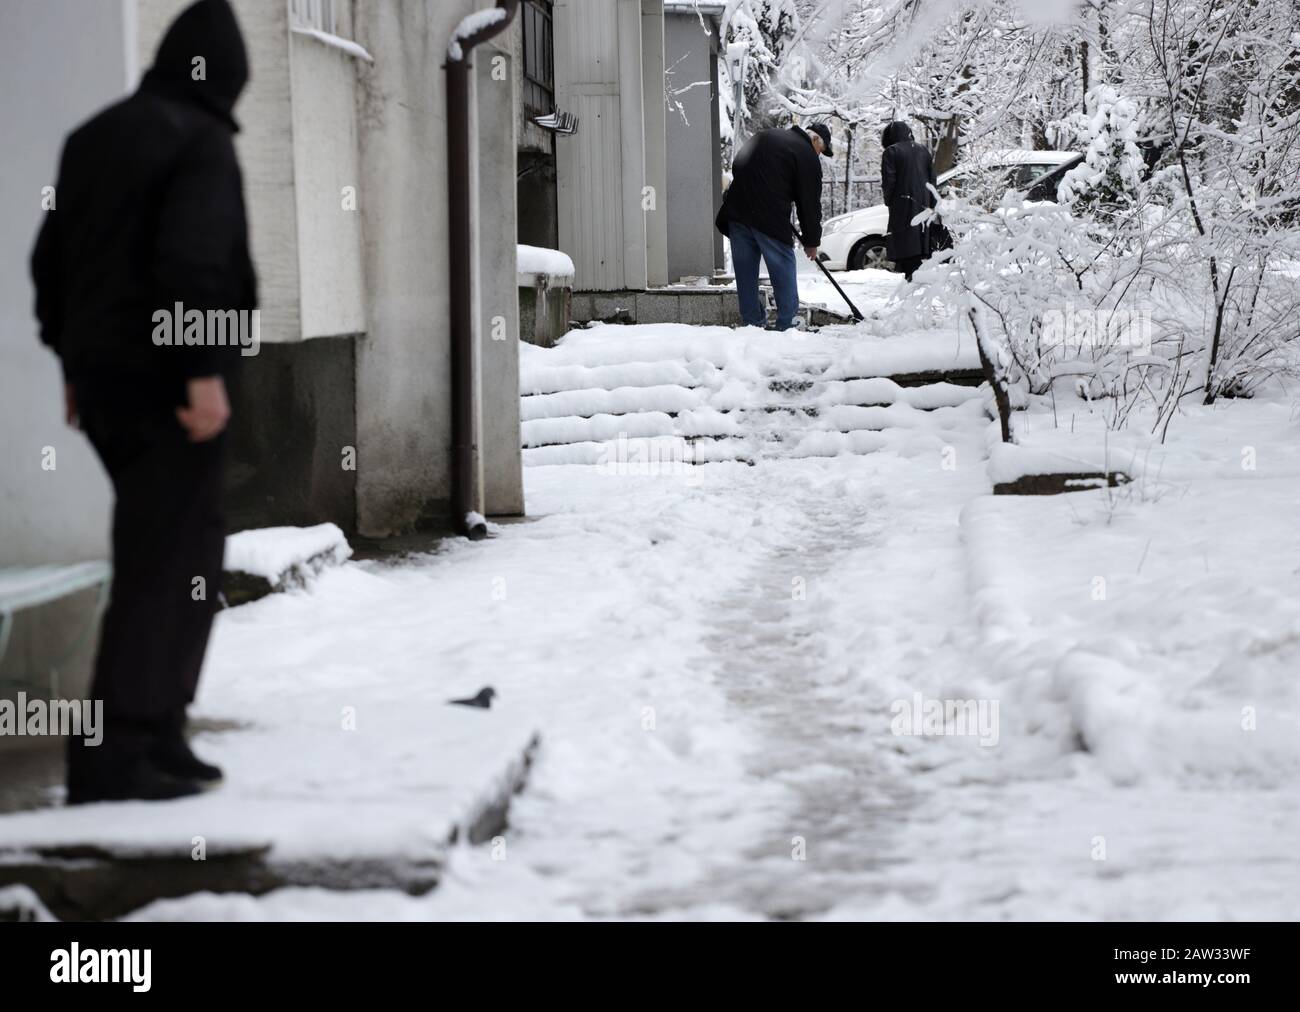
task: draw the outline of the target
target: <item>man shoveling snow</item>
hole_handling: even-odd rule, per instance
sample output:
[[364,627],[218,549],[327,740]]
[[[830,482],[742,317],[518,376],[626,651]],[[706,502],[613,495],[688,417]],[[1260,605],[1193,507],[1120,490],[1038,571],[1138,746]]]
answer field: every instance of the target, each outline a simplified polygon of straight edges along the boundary
[[744,144],[733,163],[733,179],[714,224],[730,241],[741,315],[745,325],[762,327],[767,323],[758,288],[760,257],[766,264],[777,302],[776,330],[793,329],[799,305],[794,247],[795,234],[790,221],[791,204],[797,209],[805,255],[815,263],[821,238],[821,199],[822,177],[819,155],[833,156],[829,128],[817,122],[806,129],[797,127],[759,131]]

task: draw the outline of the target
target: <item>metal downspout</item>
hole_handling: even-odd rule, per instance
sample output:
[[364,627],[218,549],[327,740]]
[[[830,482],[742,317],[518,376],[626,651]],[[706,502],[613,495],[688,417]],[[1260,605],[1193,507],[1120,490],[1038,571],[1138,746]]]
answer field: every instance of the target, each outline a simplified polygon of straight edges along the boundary
[[475,368],[474,364],[472,286],[473,281],[471,216],[470,57],[475,47],[511,26],[520,0],[498,0],[497,8],[506,10],[504,17],[458,40],[459,56],[454,56],[450,43],[446,66],[447,88],[449,228],[449,279],[452,399],[453,489],[453,509],[457,526],[470,538],[476,540],[487,535],[485,520],[477,514],[477,480],[474,474],[478,432],[474,412]]

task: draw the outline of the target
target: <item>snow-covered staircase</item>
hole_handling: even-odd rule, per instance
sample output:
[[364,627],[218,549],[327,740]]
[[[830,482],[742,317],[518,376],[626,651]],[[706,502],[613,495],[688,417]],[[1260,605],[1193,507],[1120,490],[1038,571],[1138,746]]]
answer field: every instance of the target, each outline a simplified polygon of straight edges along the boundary
[[523,454],[526,465],[670,461],[690,464],[861,453],[922,442],[943,445],[945,430],[985,424],[987,407],[974,349],[960,347],[956,335],[928,331],[882,341],[851,327],[826,328],[816,334],[774,333],[674,325],[597,327],[570,333],[555,349],[525,347],[521,370]]

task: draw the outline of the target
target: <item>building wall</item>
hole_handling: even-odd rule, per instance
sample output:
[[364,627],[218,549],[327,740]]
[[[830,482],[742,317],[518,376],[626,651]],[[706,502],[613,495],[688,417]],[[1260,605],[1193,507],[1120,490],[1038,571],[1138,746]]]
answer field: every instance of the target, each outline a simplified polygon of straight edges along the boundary
[[449,507],[451,474],[450,364],[446,322],[450,304],[447,289],[447,197],[445,87],[443,41],[471,5],[462,3],[363,4],[357,11],[356,41],[383,57],[361,69],[358,114],[360,132],[365,284],[371,298],[370,325],[357,353],[358,524],[365,534],[382,535],[438,521]]
[[[0,137],[4,138],[0,169],[0,320],[0,496],[0,566],[86,560],[107,557],[110,496],[108,482],[85,437],[67,428],[63,420],[62,381],[56,358],[38,342],[28,261],[42,218],[42,187],[54,186],[63,138],[71,129],[124,94],[135,74],[132,10],[123,2],[86,3],[82,0],[5,0],[0,40]],[[54,448],[54,470],[42,469],[45,446]]]
[[[451,495],[451,409],[448,268],[448,199],[445,51],[451,31],[467,13],[493,4],[468,0],[389,3],[358,3],[356,40],[377,56],[375,64],[362,67],[358,113],[360,133],[365,282],[370,304],[368,331],[357,352],[358,525],[363,533],[378,535],[445,522]],[[514,261],[515,221],[510,209],[497,198],[480,202],[479,228],[477,261]],[[499,307],[509,333],[518,334],[517,307],[512,298]],[[511,41],[509,34],[485,47],[509,60]],[[493,102],[508,103],[513,118],[513,88],[503,85]],[[486,467],[507,466],[496,453],[487,455]],[[498,374],[518,389],[517,369]],[[513,131],[508,161],[501,163],[513,171]],[[476,326],[475,341],[482,341],[481,323]],[[485,46],[473,58],[484,60]]]
[[[706,35],[698,17],[692,13],[669,13],[665,18],[665,63],[672,68],[673,101],[682,108],[670,107],[667,117],[668,238],[667,273],[672,282],[684,276],[709,276],[714,271],[719,237],[713,224],[720,201],[720,149],[718,141],[717,68],[714,39]],[[706,82],[701,86],[687,87],[698,82]]]
[[641,0],[641,52],[644,150],[644,186],[651,199],[645,202],[646,256],[647,283],[651,286],[660,286],[668,283],[667,256],[668,232],[667,209],[672,199],[667,180],[665,122],[666,118],[664,20],[663,0]]
[[623,239],[622,128],[618,81],[617,7],[614,2],[593,4],[591,0],[557,0],[554,11],[556,102],[579,117],[579,131],[556,149],[559,246],[575,260],[575,288],[596,290],[624,288],[622,264]]
[[646,214],[642,205],[642,190],[646,183],[640,0],[558,0],[554,8],[556,102],[581,118],[578,133],[556,145],[560,248],[572,256],[576,267],[575,288],[583,290],[644,289],[647,283]]
[[518,114],[517,142],[519,150],[542,152],[553,156],[554,150],[552,133],[534,123],[530,112],[523,107],[521,84],[524,70],[522,2],[521,9],[509,31],[513,63],[517,70],[515,77],[516,107]]
[[[358,126],[357,121],[357,58],[305,34],[292,33],[290,44],[294,167],[302,338],[359,334],[367,330],[363,283]],[[351,37],[351,16],[341,17],[340,34]],[[341,14],[350,15],[349,4],[337,4]]]
[[647,220],[645,188],[648,184],[644,114],[645,112],[641,0],[615,0],[617,7],[618,80],[621,133],[618,139],[622,149],[621,173],[622,191],[621,209],[623,220],[622,237],[623,277],[625,287],[640,289],[647,286],[649,278]]
[[309,526],[330,521],[349,533],[356,531],[356,471],[344,467],[343,448],[356,445],[355,363],[356,339],[345,337],[264,344],[256,359],[249,359],[231,390],[233,420],[228,446],[225,507],[229,531],[284,525]]
[[667,113],[664,89],[663,0],[641,0],[641,77],[643,120],[645,124],[645,183],[654,199],[646,209],[646,282],[650,285],[668,285],[668,207],[672,202],[672,195],[668,188],[668,157],[664,142],[664,122]]
[[[356,195],[358,210],[345,210],[341,188],[358,183],[357,59],[314,38],[291,31],[286,3],[233,0],[250,59],[250,82],[234,113],[242,128],[235,140],[243,174],[253,256],[259,279],[262,353],[242,359],[239,379],[231,387],[232,414],[227,472],[226,509],[229,529],[333,522],[349,532],[356,529],[357,471],[344,467],[345,454],[356,442],[355,340],[366,327],[361,256],[361,194]],[[141,66],[147,67],[165,30],[191,0],[139,0]],[[350,4],[338,3],[340,35],[352,34]],[[342,336],[323,343],[311,339]]]
[[[451,491],[448,317],[445,51],[450,32],[464,15],[490,1],[381,0],[342,5],[352,37],[377,57],[371,65],[289,31],[287,5],[279,0],[234,0],[253,64],[250,86],[235,111],[244,131],[237,137],[262,304],[263,354],[243,360],[243,376],[233,391],[229,513],[239,526],[332,521],[375,535],[443,523]],[[12,438],[0,441],[0,563],[45,562],[107,555],[108,484],[83,438],[63,427],[57,362],[36,342],[26,262],[39,220],[40,187],[53,182],[59,142],[70,127],[135,85],[165,29],[188,0],[9,0],[0,37],[0,111],[7,141],[0,198],[6,210],[0,304],[7,325],[0,336],[0,416]],[[477,298],[480,309],[504,320],[510,348],[516,338],[513,89],[508,81],[480,95],[480,116],[499,134],[505,123],[508,151],[486,145],[493,162],[482,171],[477,261],[482,278],[509,293],[499,307]],[[485,484],[503,513],[523,509],[518,460],[517,362],[496,343],[480,355],[492,369],[492,388],[480,398],[493,419],[484,429]],[[49,445],[57,452],[57,470],[41,471],[41,449]],[[343,209],[341,189],[355,184],[358,212]],[[343,468],[344,452],[355,452],[356,470]],[[509,65],[510,36],[500,46]]]
[[518,17],[510,32],[512,44],[516,108],[518,112],[516,203],[518,243],[546,248],[558,248],[558,213],[557,209],[555,145],[567,141],[536,125],[523,105],[522,96],[523,54],[522,18]]
[[473,77],[477,227],[474,231],[477,265],[476,279],[479,308],[479,409],[484,511],[487,515],[522,515],[524,511],[519,383],[519,312],[516,245],[516,79],[520,68],[513,58],[510,36],[506,33],[501,47],[475,53]]
[[[559,248],[559,235],[557,197],[557,175],[554,155],[520,149],[517,154],[519,175],[516,181],[517,243],[544,248]],[[567,137],[556,143],[569,143]]]
[[[253,259],[258,273],[262,340],[268,342],[301,340],[302,335],[294,145],[293,97],[289,42],[288,4],[261,0],[232,0],[250,58],[250,81],[234,112],[242,128],[235,141],[243,174]],[[139,15],[139,63],[146,70],[167,27],[192,0],[137,0]]]
[[[716,40],[710,47],[711,56],[709,78],[712,85],[710,107],[712,147],[712,171],[711,175],[713,198],[714,219],[723,202],[723,154],[721,120],[721,104],[720,91],[721,85],[719,60],[723,59]],[[715,228],[712,232],[714,247],[714,269],[718,271],[726,270],[726,262],[722,234]]]
[[[69,131],[123,95],[136,76],[134,7],[126,2],[85,3],[81,0],[6,0],[0,22],[0,194],[0,339],[0,519],[0,568],[107,558],[111,499],[109,482],[86,439],[63,422],[62,377],[55,356],[38,342],[29,265],[30,253],[43,218],[42,189],[55,184],[63,139]],[[15,699],[18,691],[78,698],[87,693],[97,628],[97,591],[88,590],[16,616],[9,627],[9,646],[0,664],[0,699]],[[0,750],[45,744],[51,739],[2,737]],[[53,470],[41,467],[53,451]]]

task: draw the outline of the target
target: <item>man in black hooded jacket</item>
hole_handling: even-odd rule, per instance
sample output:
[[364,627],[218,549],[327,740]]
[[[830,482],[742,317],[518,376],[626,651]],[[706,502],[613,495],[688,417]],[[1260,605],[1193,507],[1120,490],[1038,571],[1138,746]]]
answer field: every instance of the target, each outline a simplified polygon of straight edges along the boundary
[[932,251],[929,221],[914,221],[919,213],[936,206],[935,194],[936,178],[931,153],[925,146],[915,142],[910,128],[904,122],[896,121],[886,125],[882,134],[881,182],[884,201],[888,208],[887,254],[910,283],[914,272]]
[[160,314],[212,316],[255,308],[256,282],[250,256],[241,177],[233,144],[235,103],[248,79],[244,41],[227,0],[198,0],[173,22],[137,92],[98,114],[71,134],[62,152],[54,209],[48,212],[31,258],[41,339],[58,355],[63,371],[68,422],[81,427],[98,453],[114,487],[113,584],[96,661],[91,697],[104,705],[103,741],[96,749],[77,738],[69,746],[68,802],[180,797],[220,780],[220,770],[195,758],[184,737],[187,706],[194,697],[219,590],[224,542],[221,508],[223,433],[229,414],[226,382],[239,360],[239,349],[201,328],[198,342],[179,339],[188,321],[170,321],[177,340],[160,340]]

